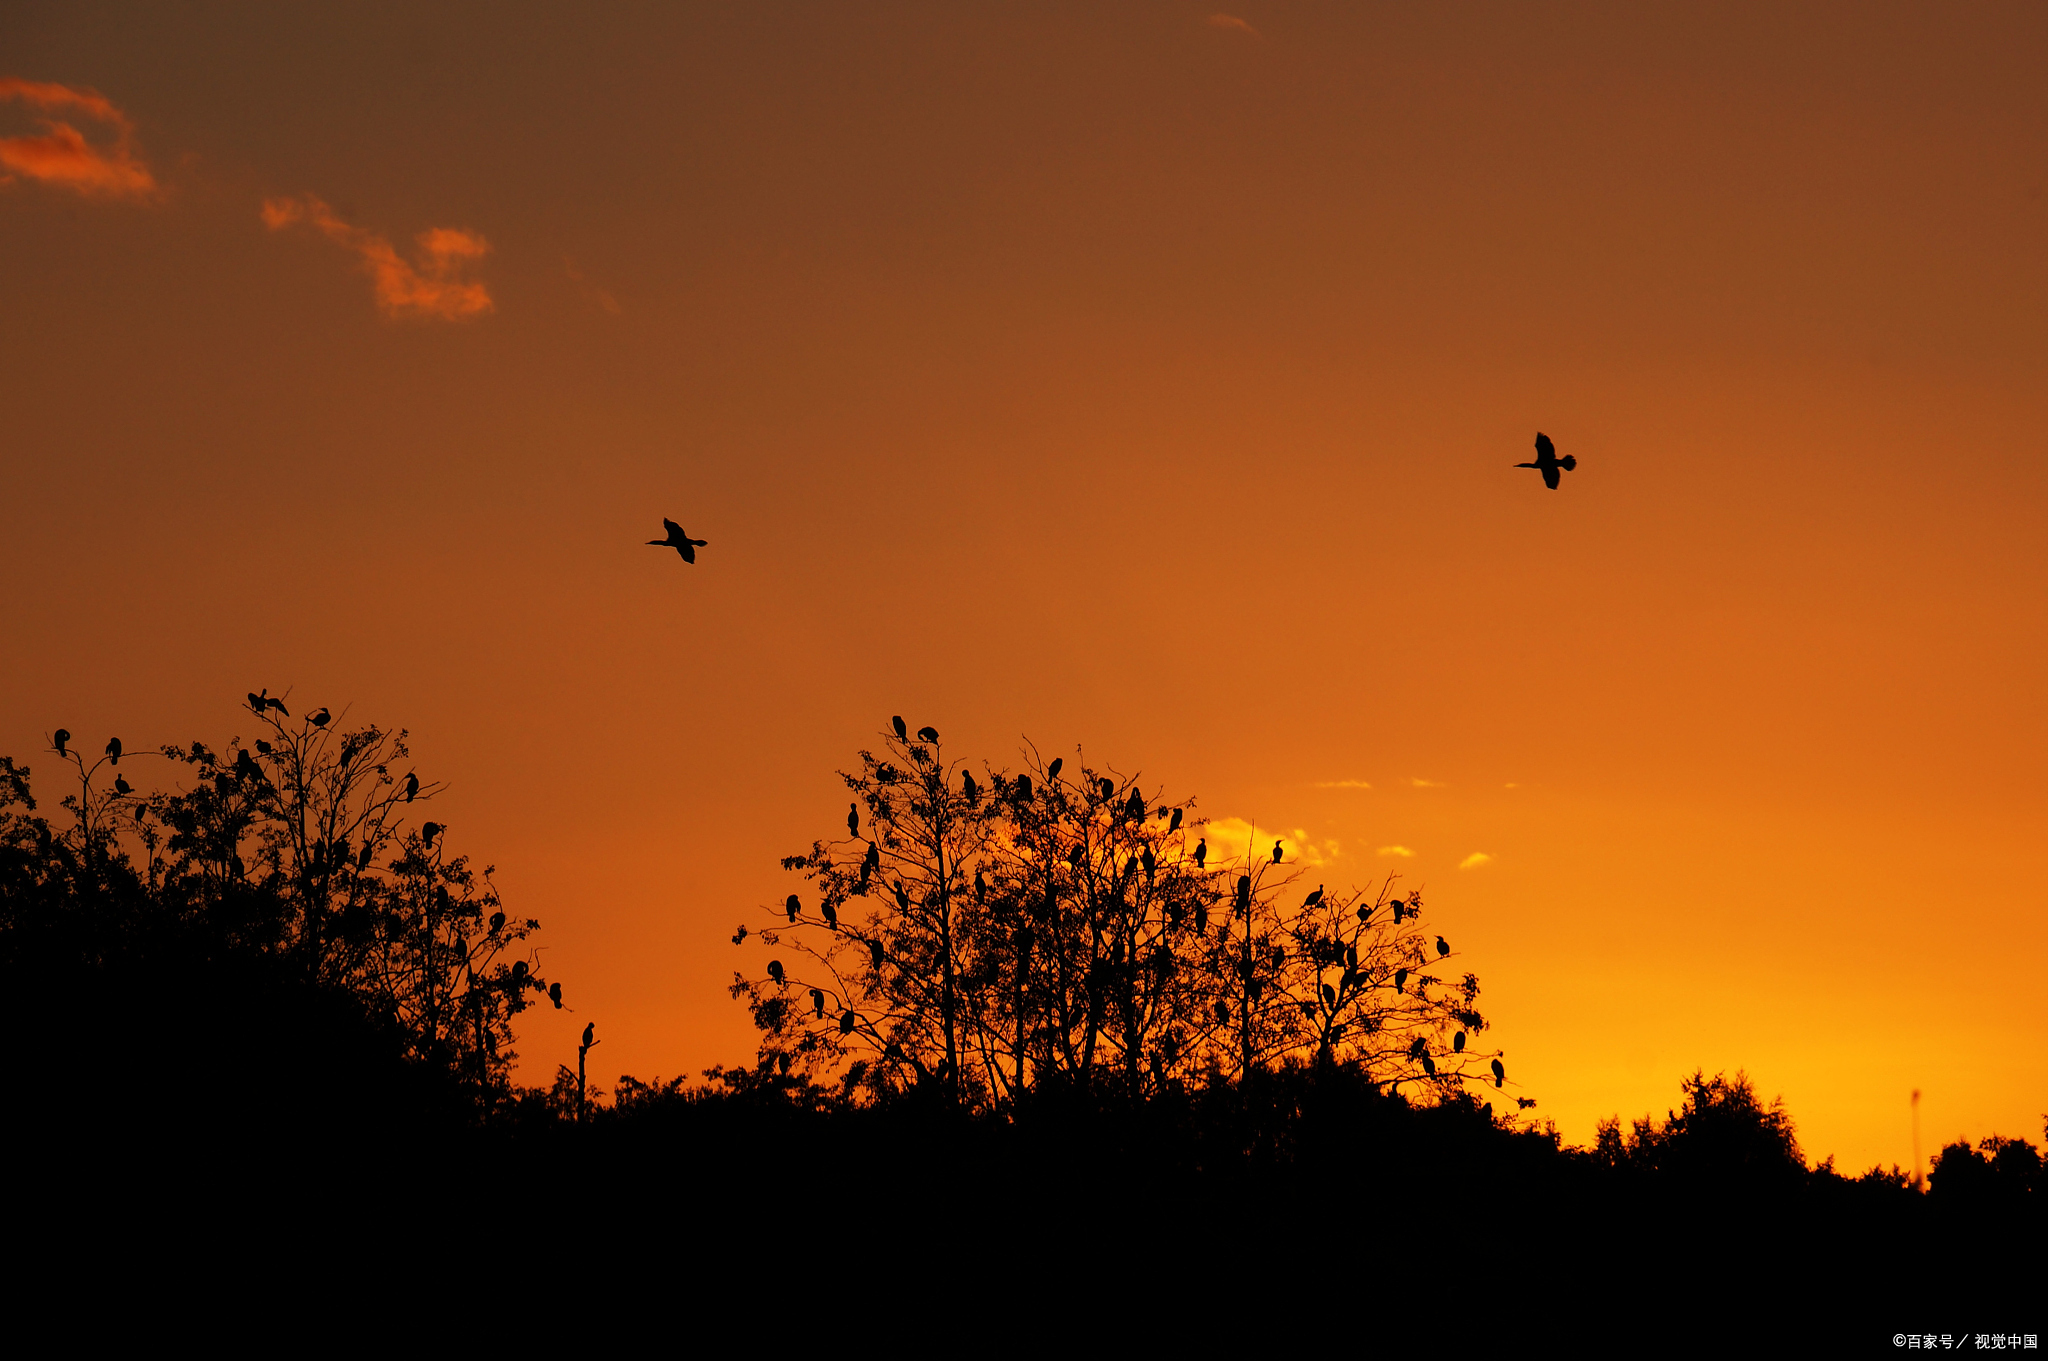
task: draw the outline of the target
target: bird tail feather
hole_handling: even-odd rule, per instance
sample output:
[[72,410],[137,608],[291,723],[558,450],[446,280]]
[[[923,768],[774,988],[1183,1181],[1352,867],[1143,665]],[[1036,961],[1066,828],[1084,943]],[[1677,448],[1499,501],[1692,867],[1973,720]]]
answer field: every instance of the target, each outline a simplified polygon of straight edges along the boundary
[[1559,462],[1561,467],[1567,470],[1573,470],[1576,466],[1576,459],[1574,455],[1565,455]]

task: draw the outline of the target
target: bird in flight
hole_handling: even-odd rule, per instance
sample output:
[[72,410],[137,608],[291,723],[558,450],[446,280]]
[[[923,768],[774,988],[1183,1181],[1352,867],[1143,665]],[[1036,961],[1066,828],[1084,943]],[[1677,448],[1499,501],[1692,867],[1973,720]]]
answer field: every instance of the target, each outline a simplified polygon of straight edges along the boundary
[[646,541],[649,546],[674,547],[685,563],[695,563],[695,547],[708,546],[708,541],[690,538],[680,525],[665,517],[663,522],[667,535],[665,539]]
[[1557,457],[1553,443],[1547,435],[1540,432],[1536,435],[1535,446],[1538,455],[1536,461],[1520,463],[1514,466],[1539,470],[1547,487],[1554,490],[1559,487],[1561,472],[1576,469],[1576,458],[1569,454],[1561,459]]

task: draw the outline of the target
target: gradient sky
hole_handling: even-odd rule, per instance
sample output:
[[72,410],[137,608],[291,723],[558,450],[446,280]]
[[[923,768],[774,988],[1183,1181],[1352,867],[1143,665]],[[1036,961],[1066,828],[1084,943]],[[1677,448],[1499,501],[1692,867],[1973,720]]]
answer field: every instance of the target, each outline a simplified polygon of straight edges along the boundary
[[[2048,473],[2048,12],[2037,5],[1387,6],[959,6],[525,6],[8,5],[0,94],[0,747],[50,776],[49,730],[140,747],[247,731],[239,696],[258,686],[409,730],[455,848],[489,862],[575,1009],[521,1024],[522,1080],[544,1082],[594,1020],[593,1076],[676,1074],[751,1056],[731,928],[792,887],[775,862],[837,826],[846,799],[834,774],[897,713],[942,730],[950,753],[1013,765],[1024,739],[1120,768],[1211,815],[1284,830],[1332,884],[1403,874],[1475,972],[1513,1074],[1567,1136],[1674,1103],[1682,1073],[1741,1068],[1789,1105],[1810,1158],[1910,1164],[1909,1091],[1922,1088],[1925,1141],[2039,1133],[2048,1095],[2042,860]],[[1515,468],[1539,428],[1582,462],[1557,494]],[[668,514],[711,543],[693,569],[643,546]]]

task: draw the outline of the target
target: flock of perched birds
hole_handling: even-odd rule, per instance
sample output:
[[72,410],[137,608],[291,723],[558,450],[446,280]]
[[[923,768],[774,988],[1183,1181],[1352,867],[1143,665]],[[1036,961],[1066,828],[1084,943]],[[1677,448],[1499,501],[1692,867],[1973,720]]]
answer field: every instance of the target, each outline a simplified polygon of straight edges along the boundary
[[[1513,465],[1519,468],[1538,469],[1547,488],[1554,490],[1559,489],[1562,473],[1576,469],[1577,461],[1573,455],[1557,456],[1553,441],[1544,433],[1538,432],[1535,439],[1536,460]],[[691,538],[675,520],[664,518],[665,538],[647,541],[647,545],[675,549],[686,564],[693,564],[696,560],[695,548],[708,546],[707,540]]]

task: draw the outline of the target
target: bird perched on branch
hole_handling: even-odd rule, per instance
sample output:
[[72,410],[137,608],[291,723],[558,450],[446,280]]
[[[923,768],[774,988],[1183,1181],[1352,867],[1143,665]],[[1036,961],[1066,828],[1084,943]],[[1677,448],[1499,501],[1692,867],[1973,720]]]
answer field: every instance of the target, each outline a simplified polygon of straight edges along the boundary
[[420,787],[420,783],[416,774],[409,772],[405,779],[404,800],[409,803],[415,799]]
[[329,709],[323,706],[309,717],[309,721],[317,728],[323,728],[332,720]]
[[122,744],[120,738],[111,738],[105,749],[108,759],[117,766],[122,752]]
[[1063,758],[1055,757],[1048,765],[1046,769],[1046,775],[1049,780],[1058,780],[1063,764]]
[[847,818],[847,824],[850,837],[858,835],[860,818],[857,803],[850,803]]
[[53,737],[53,744],[60,757],[68,755],[66,745],[70,739],[71,735],[68,730],[58,728]]
[[930,744],[937,744],[939,740],[939,735],[936,728],[928,725],[919,729],[917,736],[920,741]]
[[677,551],[685,563],[695,563],[695,547],[708,546],[708,541],[690,538],[684,530],[674,521],[664,517],[663,523],[666,531],[666,538],[658,540],[646,541],[648,546],[672,547]]
[[892,716],[892,726],[898,740],[908,740],[907,722],[900,716]]
[[1514,466],[1539,470],[1547,487],[1554,490],[1559,487],[1561,471],[1569,471],[1576,468],[1575,456],[1567,455],[1561,459],[1557,457],[1553,443],[1547,435],[1540,432],[1536,435],[1535,446],[1538,455],[1536,461],[1520,463]]
[[801,911],[800,897],[796,894],[791,893],[786,900],[785,906],[788,919],[790,923],[795,924]]
[[1194,854],[1194,858],[1199,870],[1204,867],[1207,855],[1206,839],[1199,839]]

